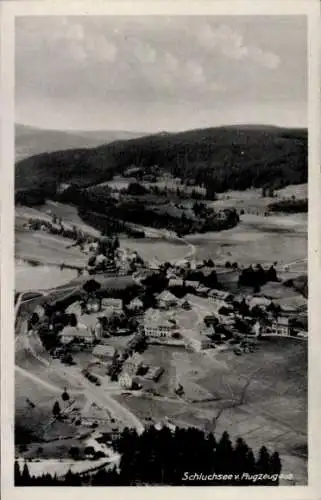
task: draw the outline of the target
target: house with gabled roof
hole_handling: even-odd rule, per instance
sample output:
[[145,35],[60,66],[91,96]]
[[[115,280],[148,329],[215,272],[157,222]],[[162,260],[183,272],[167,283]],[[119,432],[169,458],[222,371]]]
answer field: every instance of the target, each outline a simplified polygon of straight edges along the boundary
[[158,297],[158,303],[159,307],[166,309],[171,307],[175,307],[178,303],[179,302],[175,295],[174,295],[170,292],[168,290],[164,290]]
[[171,337],[173,333],[178,332],[178,327],[176,322],[174,319],[170,318],[162,311],[155,309],[150,309],[146,311],[144,319],[144,332],[147,337]]

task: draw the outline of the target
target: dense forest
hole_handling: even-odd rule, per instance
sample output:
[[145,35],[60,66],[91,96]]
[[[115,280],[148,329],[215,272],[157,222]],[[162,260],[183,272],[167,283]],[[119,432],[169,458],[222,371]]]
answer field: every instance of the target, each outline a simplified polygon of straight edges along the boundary
[[[280,458],[277,452],[270,453],[266,447],[262,446],[256,457],[251,449],[241,437],[233,444],[227,431],[218,439],[211,433],[207,434],[195,428],[177,429],[173,432],[165,426],[160,431],[151,426],[140,435],[134,430],[125,429],[113,442],[113,446],[121,455],[119,470],[113,469],[109,470],[102,469],[90,475],[78,475],[70,472],[63,478],[59,479],[48,474],[37,478],[31,476],[27,464],[21,469],[16,461],[15,466],[15,486],[129,486],[152,485],[193,486],[201,485],[224,486],[242,485],[269,486],[277,486],[279,482],[279,475],[282,468]],[[111,437],[103,435],[99,440],[108,442]],[[200,478],[201,473],[204,477],[208,476],[207,480]]]
[[[219,212],[204,204],[196,201],[190,209],[183,205],[171,202],[166,196],[149,193],[133,195],[131,191],[122,194],[118,200],[112,196],[107,186],[97,186],[90,189],[82,189],[73,185],[68,188],[60,195],[55,198],[59,201],[72,204],[78,207],[78,214],[85,221],[103,233],[113,233],[125,232],[131,236],[136,237],[142,237],[140,232],[130,227],[130,223],[152,227],[158,229],[164,228],[174,231],[180,236],[196,232],[217,231],[231,228],[237,225],[240,218],[235,209],[225,209]],[[131,183],[129,187],[134,186],[138,187],[145,188],[139,183]]]
[[60,151],[36,155],[16,163],[15,177],[16,191],[22,193],[27,191],[39,197],[39,190],[44,192],[47,197],[54,195],[61,183],[72,183],[77,186],[88,186],[111,180],[115,174],[121,174],[132,165],[142,167],[146,175],[156,169],[161,172],[167,172],[184,180],[188,180],[215,192],[223,192],[229,189],[242,189],[272,185],[275,190],[287,185],[307,182],[307,129],[285,129],[276,127],[250,126],[232,126],[195,130],[170,134],[157,134],[134,139],[118,141],[95,148]]
[[307,213],[308,211],[308,199],[297,199],[293,198],[291,199],[282,200],[269,204],[267,209],[273,212],[297,213]]

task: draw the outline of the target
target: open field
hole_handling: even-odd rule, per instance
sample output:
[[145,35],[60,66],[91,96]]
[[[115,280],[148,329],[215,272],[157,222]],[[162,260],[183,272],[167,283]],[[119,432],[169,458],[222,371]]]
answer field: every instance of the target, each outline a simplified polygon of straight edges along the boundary
[[39,266],[33,266],[24,262],[17,262],[15,270],[15,289],[18,291],[26,291],[44,289],[42,290],[50,289],[53,287],[59,286],[72,280],[76,275],[75,271],[68,269],[61,269],[57,267],[43,265]]
[[[16,371],[15,376],[15,413],[16,425],[35,435],[34,441],[58,437],[66,435],[71,436],[75,434],[75,427],[67,422],[52,422],[52,409],[54,404],[58,399],[61,409],[64,409],[64,404],[60,397],[62,393],[50,390],[50,386],[45,386],[25,376],[22,372]],[[83,395],[72,395],[71,399],[76,401],[76,405],[81,406],[85,403]]]
[[38,209],[41,214],[45,214],[49,210],[57,216],[62,218],[63,222],[65,222],[69,225],[76,225],[84,231],[95,236],[99,236],[99,232],[91,226],[87,224],[79,217],[78,212],[76,207],[68,204],[65,204],[48,200],[45,204],[38,207]]
[[121,237],[120,240],[120,246],[135,251],[145,260],[150,261],[154,259],[154,258],[160,261],[169,261],[177,259],[184,259],[189,250],[188,246],[184,243],[176,242],[159,241],[155,239],[136,239]]
[[289,215],[268,217],[252,215],[242,215],[240,224],[235,228],[225,231],[188,236],[187,240],[196,246],[196,255],[197,259],[211,258],[223,263],[228,260],[232,262],[236,261],[240,265],[247,265],[257,263],[266,264],[276,262],[281,265],[307,258],[307,218],[306,214]]
[[[201,259],[210,257],[223,261],[236,261],[240,264],[245,265],[252,263],[271,263],[275,261],[279,263],[291,263],[307,257],[307,214],[276,214],[264,217],[265,208],[276,198],[262,198],[261,190],[251,189],[244,191],[233,191],[220,195],[218,200],[211,203],[213,207],[219,209],[230,208],[243,209],[245,213],[241,217],[241,223],[235,228],[224,231],[188,236],[187,239],[197,247],[197,258]],[[294,195],[298,198],[304,198],[307,194],[307,184],[291,186],[279,191],[277,199]],[[302,271],[302,265],[297,264],[298,273]]]
[[[276,449],[281,453],[285,471],[293,473],[297,481],[306,482],[306,459],[307,433],[307,345],[293,339],[271,338],[261,341],[257,352],[237,356],[231,351],[216,351],[209,353],[192,353],[177,349],[164,348],[160,353],[156,347],[149,347],[144,354],[145,360],[151,364],[162,365],[170,375],[170,380],[165,377],[154,387],[161,396],[150,401],[139,396],[133,397],[118,396],[124,403],[143,419],[151,417],[157,421],[167,417],[178,425],[191,425],[210,430],[216,430],[218,435],[227,429],[233,439],[242,436],[256,452],[262,444],[266,444],[272,449]],[[185,398],[173,400],[173,385],[176,381],[181,383],[185,390]],[[225,408],[215,427],[214,420],[221,408]],[[249,384],[241,401],[242,394],[247,383]]]
[[88,257],[81,252],[78,247],[68,248],[67,247],[75,242],[58,236],[56,236],[40,231],[16,231],[15,254],[17,259],[34,260],[46,264],[55,264],[59,265],[64,262],[66,265],[83,266],[88,258]]
[[262,189],[257,189],[253,188],[242,191],[237,191],[231,190],[221,194],[218,194],[218,199],[210,203],[213,207],[218,209],[229,208],[235,208],[238,210],[244,209],[245,213],[257,211],[261,212],[263,210],[272,202],[293,196],[299,199],[307,198],[308,192],[308,184],[289,185],[285,188],[275,191],[275,197],[262,197]]

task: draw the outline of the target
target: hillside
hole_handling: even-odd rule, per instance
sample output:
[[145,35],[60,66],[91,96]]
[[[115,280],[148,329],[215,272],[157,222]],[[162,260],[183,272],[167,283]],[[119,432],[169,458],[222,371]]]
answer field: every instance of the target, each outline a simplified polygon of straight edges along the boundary
[[60,150],[64,150],[76,148],[91,148],[99,146],[103,143],[107,143],[122,139],[123,140],[144,135],[141,133],[137,133],[126,131],[79,131],[73,132],[69,131],[49,130],[42,129],[20,124],[15,124],[15,149],[16,161],[22,160],[31,156]]
[[194,182],[220,192],[230,189],[245,189],[252,186],[257,187],[273,184],[274,189],[289,185],[307,182],[307,130],[257,126],[230,126],[196,130],[167,134],[156,134],[128,140],[118,140],[105,145],[88,149],[83,148],[39,154],[18,162],[16,166],[16,189],[46,188],[46,196],[52,196],[60,183],[68,182],[79,186],[88,185],[110,180],[117,173],[121,173],[130,165],[142,166],[146,174],[156,169],[161,172],[167,171],[180,178]]

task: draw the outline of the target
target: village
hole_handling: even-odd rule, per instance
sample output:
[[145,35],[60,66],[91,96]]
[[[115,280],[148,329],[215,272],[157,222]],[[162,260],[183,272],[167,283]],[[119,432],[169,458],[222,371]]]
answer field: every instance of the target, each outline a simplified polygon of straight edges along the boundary
[[[273,265],[264,270],[261,266],[250,266],[253,272],[270,272],[272,279],[261,287],[239,287],[237,293],[224,290],[220,283],[221,277],[234,273],[240,281],[244,269],[228,262],[216,266],[211,259],[197,263],[193,258],[163,263],[155,259],[146,263],[136,251],[120,248],[117,237],[105,237],[98,239],[79,233],[73,235],[75,242],[88,257],[88,265],[78,271],[79,281],[61,294],[58,300],[46,300],[36,308],[28,321],[28,334],[37,333],[52,357],[70,365],[79,364],[82,373],[92,384],[101,385],[102,376],[118,383],[121,389],[128,390],[156,392],[156,384],[165,372],[164,366],[145,362],[144,353],[151,344],[162,348],[171,346],[189,351],[200,352],[210,358],[224,350],[231,351],[236,357],[260,348],[260,340],[265,336],[293,337],[303,340],[307,338],[307,319],[306,300],[302,297],[295,306],[287,304],[284,299],[273,298],[273,291],[285,287],[277,277]],[[52,224],[40,225],[41,230],[55,230],[58,218],[52,213]],[[128,294],[127,279],[131,279],[136,287],[134,292]],[[184,389],[179,383],[175,389],[176,394]],[[36,224],[31,221],[26,226],[34,230]],[[61,232],[66,231],[60,219],[59,224]]]

